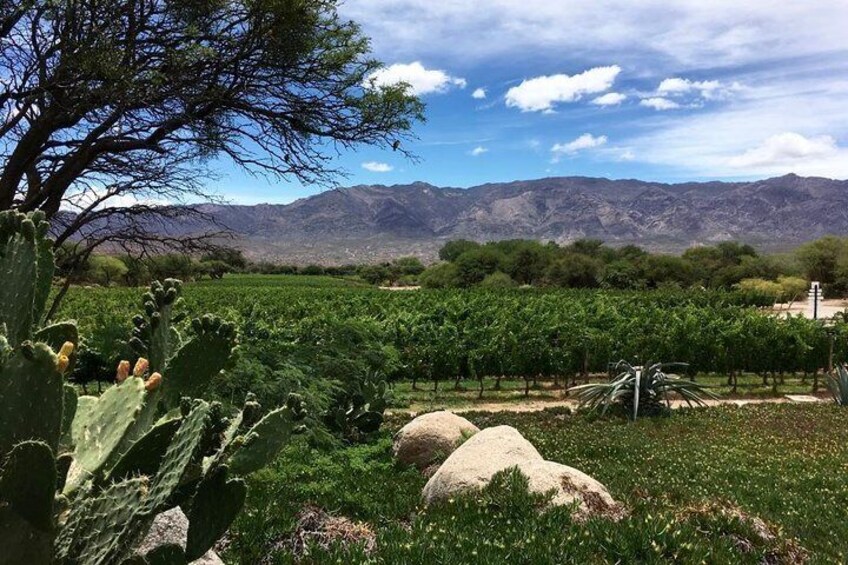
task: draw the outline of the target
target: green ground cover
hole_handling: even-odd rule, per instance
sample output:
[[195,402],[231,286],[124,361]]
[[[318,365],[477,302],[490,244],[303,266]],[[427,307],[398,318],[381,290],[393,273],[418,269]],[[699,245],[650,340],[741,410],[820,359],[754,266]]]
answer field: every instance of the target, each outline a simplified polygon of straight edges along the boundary
[[[405,421],[397,417],[373,445],[326,449],[311,448],[303,441],[289,448],[273,467],[254,479],[247,508],[232,533],[227,558],[240,563],[288,563],[294,559],[287,542],[295,526],[297,513],[308,504],[367,523],[376,532],[376,548],[370,555],[354,545],[314,549],[305,562],[320,563],[662,563],[791,563],[803,558],[802,546],[814,563],[841,563],[848,552],[848,483],[845,478],[848,455],[848,419],[844,410],[830,404],[814,405],[765,405],[684,410],[665,418],[645,419],[629,425],[624,419],[599,419],[553,411],[533,413],[473,413],[468,417],[480,427],[504,424],[515,426],[549,459],[571,465],[599,479],[631,512],[618,525],[601,519],[577,525],[565,508],[540,514],[533,499],[512,484],[424,511],[420,503],[420,490],[426,480],[414,470],[397,466],[391,459],[391,432]],[[754,532],[749,522],[727,514],[729,507],[766,521],[775,537],[765,541]]]

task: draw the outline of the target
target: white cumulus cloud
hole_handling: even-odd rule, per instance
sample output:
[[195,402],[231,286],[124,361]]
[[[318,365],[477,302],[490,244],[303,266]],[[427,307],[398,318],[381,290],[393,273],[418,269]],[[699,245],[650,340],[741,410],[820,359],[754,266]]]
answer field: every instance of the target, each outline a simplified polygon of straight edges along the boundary
[[400,83],[405,83],[409,85],[412,93],[416,95],[422,95],[445,92],[453,86],[465,88],[468,82],[462,78],[452,76],[445,71],[436,69],[427,69],[419,60],[408,64],[394,64],[377,70],[366,78],[365,87],[372,86],[376,87],[394,85]]
[[362,168],[371,172],[380,173],[387,173],[392,171],[394,167],[386,163],[371,161],[362,163]]
[[596,98],[592,100],[592,104],[600,106],[612,106],[621,104],[625,100],[627,99],[627,96],[623,94],[615,92],[611,92]]
[[507,106],[519,108],[522,112],[539,111],[551,111],[555,103],[572,102],[581,99],[584,95],[604,92],[610,88],[621,71],[620,67],[616,65],[602,67],[596,67],[575,75],[558,74],[527,79],[517,86],[509,89],[506,95],[506,102]]
[[656,92],[661,96],[695,95],[707,100],[727,97],[733,91],[742,87],[737,83],[726,85],[717,80],[699,81],[693,81],[683,78],[676,77],[663,80],[659,85]]
[[477,99],[479,100],[484,99],[487,97],[487,92],[485,88],[476,88],[472,93],[472,98]]
[[663,111],[681,108],[680,104],[670,99],[663,97],[650,97],[652,98],[647,98],[640,101],[640,105],[651,108],[658,111]]
[[474,157],[478,157],[488,152],[490,150],[489,149],[482,146],[478,146],[471,150],[469,154]]
[[730,159],[730,166],[741,168],[754,168],[780,166],[791,166],[799,162],[824,158],[836,155],[839,149],[834,138],[826,135],[814,137],[807,137],[794,132],[786,132],[769,137],[760,145]]
[[606,144],[608,139],[605,135],[597,136],[587,133],[568,143],[556,143],[550,148],[553,155],[553,161],[556,162],[563,156],[568,155],[573,155],[581,151],[600,147]]

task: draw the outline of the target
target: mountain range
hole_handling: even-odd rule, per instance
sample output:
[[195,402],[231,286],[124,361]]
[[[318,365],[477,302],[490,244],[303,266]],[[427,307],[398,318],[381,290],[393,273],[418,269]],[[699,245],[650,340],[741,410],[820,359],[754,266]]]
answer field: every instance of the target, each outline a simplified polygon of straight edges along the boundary
[[330,190],[284,205],[206,205],[202,207],[235,233],[237,244],[252,258],[294,263],[338,264],[382,261],[405,255],[415,255],[431,261],[444,241],[461,238],[482,241],[519,238],[566,243],[581,238],[601,239],[612,245],[636,244],[653,251],[677,252],[688,247],[733,240],[750,243],[763,250],[780,251],[827,234],[848,234],[848,181],[790,175],[754,182],[711,182],[668,184],[635,180],[611,180],[602,178],[566,177],[488,184],[467,188],[442,188],[420,182],[394,186],[372,185]]

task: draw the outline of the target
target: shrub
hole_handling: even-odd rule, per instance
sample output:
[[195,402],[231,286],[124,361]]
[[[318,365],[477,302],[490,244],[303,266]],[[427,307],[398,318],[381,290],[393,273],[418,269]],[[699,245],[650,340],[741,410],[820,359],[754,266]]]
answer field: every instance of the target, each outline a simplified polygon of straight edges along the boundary
[[420,279],[421,285],[426,288],[448,288],[457,286],[459,283],[459,274],[457,266],[453,263],[442,263],[431,267],[421,274]]
[[512,288],[518,285],[516,283],[511,277],[505,273],[498,271],[488,276],[478,285],[483,288],[497,289],[502,288]]

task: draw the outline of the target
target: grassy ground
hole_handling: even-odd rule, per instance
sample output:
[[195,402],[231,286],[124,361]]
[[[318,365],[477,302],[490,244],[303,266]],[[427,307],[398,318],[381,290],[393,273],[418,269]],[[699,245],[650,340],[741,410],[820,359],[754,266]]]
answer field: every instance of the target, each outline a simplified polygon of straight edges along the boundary
[[[788,563],[800,561],[804,547],[814,563],[841,562],[848,551],[848,412],[830,404],[816,405],[765,405],[685,410],[664,418],[627,423],[616,419],[595,420],[554,410],[528,414],[472,414],[468,417],[481,427],[503,424],[516,426],[548,459],[572,465],[596,477],[630,509],[630,515],[617,525],[600,519],[581,525],[571,521],[567,508],[540,514],[533,501],[512,480],[474,498],[462,498],[426,511],[420,506],[419,492],[425,481],[416,471],[395,466],[391,458],[391,432],[404,421],[396,418],[373,444],[336,449],[312,449],[303,440],[290,447],[272,468],[253,478],[247,509],[235,524],[226,558],[235,563],[289,563],[293,558],[286,543],[295,524],[295,514],[306,504],[315,504],[331,512],[367,522],[377,535],[377,550],[368,556],[355,546],[313,550],[306,563],[662,563]],[[749,520],[741,520],[716,508],[737,508],[770,524],[772,539],[757,534]]]
[[[463,409],[502,403],[551,402],[567,400],[569,396],[562,382],[555,383],[551,380],[540,380],[534,385],[532,381],[525,397],[526,382],[522,379],[501,379],[499,387],[495,378],[484,378],[483,383],[483,396],[479,399],[479,385],[477,381],[462,381],[457,389],[453,380],[441,382],[436,392],[432,382],[418,382],[414,390],[411,381],[401,381],[393,384],[393,407],[419,412],[443,408]],[[800,376],[785,376],[782,384],[779,376],[776,394],[770,379],[767,385],[759,375],[746,375],[738,376],[738,385],[735,394],[727,383],[727,377],[722,375],[697,375],[696,380],[707,385],[722,398],[767,398],[789,394],[811,394],[813,382],[812,377],[804,379]],[[819,376],[819,395],[826,395],[826,389],[823,377]],[[590,378],[590,382],[605,379],[606,375],[597,375]],[[580,378],[578,385],[586,382]]]

